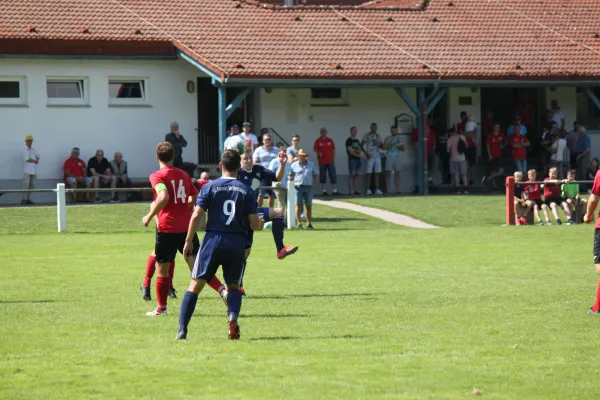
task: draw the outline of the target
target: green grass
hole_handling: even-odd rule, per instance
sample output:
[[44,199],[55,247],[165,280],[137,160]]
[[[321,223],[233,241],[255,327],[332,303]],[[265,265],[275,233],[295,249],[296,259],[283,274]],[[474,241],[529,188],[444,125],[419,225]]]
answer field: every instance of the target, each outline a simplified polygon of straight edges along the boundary
[[[481,207],[491,216],[476,227],[480,200],[502,211],[502,197],[436,197],[401,199],[421,202],[410,213],[441,226],[457,219],[434,219],[452,204],[464,206],[463,228],[427,230],[403,228],[358,214],[321,206],[315,207],[315,232],[286,232],[287,242],[301,245],[299,253],[284,261],[276,260],[270,232],[257,233],[246,276],[247,292],[240,320],[243,338],[238,342],[227,341],[225,309],[212,289],[202,293],[187,342],[174,342],[180,300],[170,302],[170,317],[153,319],[144,316],[155,304],[143,302],[138,289],[147,256],[153,245],[153,229],[142,229],[140,221],[148,205],[68,207],[69,234],[56,234],[55,208],[0,209],[0,255],[4,263],[0,285],[0,399],[152,399],[156,398],[309,399],[336,398],[469,399],[474,386],[488,399],[597,399],[600,344],[595,340],[600,319],[586,314],[595,293],[595,277],[590,259],[592,226],[498,227],[491,209]],[[179,258],[174,284],[182,297],[189,278]]]

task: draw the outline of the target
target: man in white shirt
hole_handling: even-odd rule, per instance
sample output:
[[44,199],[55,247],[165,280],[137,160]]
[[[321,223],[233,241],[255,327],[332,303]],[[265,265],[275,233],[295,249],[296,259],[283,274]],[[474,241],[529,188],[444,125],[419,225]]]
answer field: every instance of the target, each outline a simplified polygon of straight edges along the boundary
[[[29,189],[33,189],[35,185],[37,172],[36,167],[39,162],[40,156],[38,152],[32,147],[33,140],[33,136],[29,135],[25,137],[26,148],[22,152],[22,156],[24,163],[24,170],[23,189],[27,190]],[[21,205],[34,204],[30,199],[30,192],[24,193],[22,195]]]
[[251,133],[251,126],[249,122],[244,122],[242,127],[243,131],[240,135],[245,141],[246,139],[247,147],[247,148],[253,151],[258,147],[258,140],[257,136],[253,133]]
[[[263,146],[257,147],[253,154],[253,158],[254,164],[259,164],[268,169],[272,160],[278,157],[279,149],[273,146],[271,135],[268,133],[264,133],[262,137],[263,142]],[[268,195],[268,208],[274,208],[275,193],[270,189],[260,189],[259,193],[258,202],[259,207],[262,207],[264,197]],[[260,184],[262,186],[271,186],[272,182],[268,179],[263,179]]]
[[552,100],[551,103],[552,115],[552,119],[558,126],[560,130],[564,130],[565,128],[565,116],[564,114],[558,105],[557,100]]

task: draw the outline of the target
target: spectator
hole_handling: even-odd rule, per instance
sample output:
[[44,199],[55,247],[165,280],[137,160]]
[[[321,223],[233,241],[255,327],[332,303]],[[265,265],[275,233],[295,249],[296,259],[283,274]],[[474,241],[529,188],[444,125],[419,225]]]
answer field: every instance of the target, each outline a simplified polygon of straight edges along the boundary
[[323,127],[320,131],[320,137],[315,142],[313,148],[317,155],[319,167],[320,182],[323,196],[327,196],[326,175],[327,173],[329,177],[333,195],[338,195],[337,188],[337,177],[335,165],[335,144],[333,140],[327,136],[327,129]]
[[245,140],[247,144],[247,148],[252,151],[254,151],[258,146],[258,140],[257,136],[253,133],[251,133],[251,126],[249,122],[244,122],[242,128],[243,132],[241,133],[241,137]]
[[[473,120],[472,115],[470,118],[464,110],[460,115],[461,122],[457,124],[457,132],[464,135],[466,139],[468,147],[468,150],[466,154],[468,168],[468,175],[472,177],[472,173],[469,172],[476,163],[477,159],[477,151],[475,141],[477,138],[477,124]],[[472,183],[472,180],[469,182]]]
[[586,171],[589,166],[590,162],[590,148],[591,142],[586,130],[585,126],[581,125],[578,130],[578,138],[576,146],[577,175],[580,180],[585,179],[585,175]]
[[539,225],[543,225],[539,215],[539,210],[542,209],[546,223],[547,225],[551,225],[548,214],[547,207],[541,199],[540,186],[536,181],[536,169],[532,169],[528,171],[528,181],[530,185],[525,186],[524,191],[526,200],[526,206],[529,208],[533,208],[534,216],[534,222]]
[[489,160],[488,163],[488,172],[487,176],[484,176],[482,180],[483,185],[488,179],[493,183],[494,190],[498,190],[496,179],[504,174],[504,163],[502,159],[503,148],[507,145],[508,140],[505,134],[500,132],[500,127],[498,123],[494,124],[492,134],[487,137],[486,142],[486,146]]
[[[278,156],[280,150],[273,146],[271,135],[268,133],[264,133],[262,137],[263,145],[259,147],[257,147],[253,154],[253,158],[254,164],[260,164],[265,168],[269,168],[270,162]],[[268,207],[273,209],[274,205],[275,195],[272,189],[259,189],[258,207],[262,207],[264,196],[268,196]],[[262,186],[271,186],[272,182],[264,177],[260,184]]]
[[574,182],[576,177],[576,170],[569,170],[567,174],[567,178],[562,185],[562,197],[567,203],[572,212],[575,211],[575,218],[573,218],[574,222],[580,222],[580,216],[582,217],[585,213],[586,204],[586,200],[580,197],[580,188],[579,184]]
[[239,135],[239,126],[237,125],[233,125],[231,128],[230,132],[225,140],[224,144],[223,149],[226,149],[229,141],[232,138]]
[[514,124],[509,126],[507,130],[507,135],[510,136],[514,134],[517,128],[518,128],[518,130],[519,134],[524,136],[528,134],[527,128],[521,121],[521,117],[522,116],[518,115],[515,118],[515,122]]
[[[112,173],[116,180],[116,186],[120,188],[132,188],[132,182],[128,175],[127,162],[123,160],[122,152],[115,152],[113,161],[110,162]],[[132,201],[132,193],[127,192],[127,201]],[[114,197],[118,198],[118,194]]]
[[451,185],[451,177],[449,168],[450,166],[450,155],[447,150],[447,144],[448,134],[446,130],[440,125],[439,120],[434,120],[432,127],[436,135],[436,144],[435,148],[440,160],[440,168],[439,168],[442,178],[442,184]]
[[[544,199],[545,205],[551,209],[552,213],[555,218],[558,225],[562,224],[558,214],[558,206],[562,207],[568,220],[567,222],[569,225],[573,223],[572,216],[569,205],[567,203],[562,197],[560,183],[557,176],[557,168],[550,168],[548,178],[544,179],[544,183],[542,187],[544,191]],[[549,221],[547,224],[551,224]]]
[[[593,181],[600,167],[600,162],[598,158],[594,158],[591,160],[591,164],[589,168],[587,169],[586,174],[585,180],[589,180]],[[590,191],[591,189],[592,185],[586,185],[587,188],[589,186]]]
[[276,146],[279,150],[281,152],[286,153],[286,149],[283,143],[282,142],[278,142]]
[[348,165],[349,177],[348,181],[349,185],[349,193],[351,194],[360,195],[358,179],[361,167],[361,160],[364,156],[360,140],[357,139],[358,129],[354,126],[350,128],[350,136],[345,142],[348,158]]
[[526,149],[530,144],[529,140],[525,136],[521,134],[520,129],[525,126],[521,125],[515,125],[514,127],[513,134],[510,138],[511,153],[514,164],[516,170],[522,172],[524,175],[527,171],[527,159]]
[[[40,157],[39,153],[32,146],[33,140],[33,136],[27,135],[25,139],[26,148],[22,152],[22,156],[24,163],[24,170],[23,189],[27,190],[35,188],[35,186],[37,171],[37,167]],[[35,203],[30,198],[31,192],[23,192],[22,195],[21,205],[31,205]]]
[[[532,207],[528,205],[524,195],[524,185],[514,185],[514,202],[515,224],[518,225],[527,225],[527,219],[526,217]],[[520,171],[516,171],[514,175],[515,184],[521,182],[523,178],[523,173]]]
[[552,149],[553,137],[558,136],[558,125],[551,120],[550,121],[550,126],[545,127],[541,137],[541,148],[540,155],[542,163],[542,169],[546,170],[547,166],[549,165]]
[[[435,166],[436,155],[435,151],[436,139],[435,131],[432,126],[427,126],[427,134],[424,139],[425,139],[426,148],[427,154],[428,176],[428,182],[431,183],[433,182],[433,174]],[[411,141],[418,155],[418,127],[412,133]]]
[[[86,165],[84,161],[79,158],[80,150],[78,147],[74,147],[71,153],[71,157],[66,160],[63,166],[65,183],[72,189],[77,189],[78,184],[84,184],[89,189],[91,188],[94,181],[93,177],[88,177],[86,173]],[[91,201],[91,193],[86,191],[85,197],[87,201]],[[75,204],[77,195],[73,192],[72,201]]]
[[566,141],[567,134],[563,129],[556,138],[555,138],[551,148],[552,149],[551,160],[551,165],[557,169],[557,174],[559,179],[562,179],[564,177],[563,173],[568,167],[568,161],[565,155],[567,152],[567,139]]
[[316,184],[316,177],[317,173],[312,162],[308,160],[308,155],[304,150],[300,149],[298,152],[298,160],[293,163],[291,167],[294,178],[294,184],[296,191],[296,206],[295,213],[298,224],[298,228],[302,229],[301,213],[304,205],[306,205],[306,217],[307,229],[311,230],[313,229],[312,220],[312,205],[313,189]]
[[517,105],[518,113],[522,118],[522,124],[531,129],[533,126],[535,118],[535,108],[530,99],[529,93],[524,92],[521,97]]
[[[116,177],[112,173],[111,166],[107,159],[104,156],[103,150],[99,149],[96,153],[95,157],[90,158],[88,162],[87,172],[89,177],[92,177],[95,190],[102,186],[104,187],[109,186],[114,189],[116,186]],[[113,203],[120,202],[115,192],[112,192],[111,201]],[[96,203],[101,203],[102,201],[99,196],[99,192],[96,192]]]
[[381,155],[380,150],[382,146],[382,140],[380,136],[377,132],[377,123],[372,123],[370,127],[370,131],[364,135],[361,144],[366,152],[367,160],[366,177],[367,195],[372,195],[371,186],[371,174],[374,174],[375,195],[381,195],[384,193],[380,190],[379,179],[379,175],[382,169],[381,160]]
[[207,183],[210,182],[210,177],[208,173],[209,172],[202,172],[200,176],[200,179],[196,181],[196,188],[200,191],[203,186]]
[[578,139],[578,133],[580,125],[579,121],[575,121],[573,125],[574,129],[568,132],[567,139],[567,147],[569,151],[569,158],[566,160],[569,161],[569,168],[576,168],[577,164],[577,158],[576,147]]
[[[466,138],[463,134],[456,132],[453,128],[449,132],[449,136],[447,144],[447,149],[450,154],[450,158],[451,162],[450,169],[455,178],[455,183],[458,190],[458,194],[460,194],[460,180],[462,177],[462,181],[465,188],[464,193],[468,195],[467,186],[468,188],[467,167],[466,156],[465,151],[468,147]],[[460,141],[462,141],[464,145],[459,146]]]
[[293,134],[291,140],[293,145],[287,148],[286,152],[288,159],[288,163],[290,166],[293,162],[298,160],[298,156],[297,155],[300,148],[299,145],[299,135],[297,134]]
[[566,126],[565,125],[565,118],[564,114],[558,105],[558,104],[557,100],[552,100],[551,103],[552,116],[552,120],[557,124],[560,130],[564,130]]
[[404,152],[405,147],[401,137],[398,134],[396,126],[391,126],[391,135],[384,140],[383,149],[386,150],[385,174],[386,180],[386,187],[388,192],[391,192],[391,174],[394,173],[394,185],[396,193],[400,193],[400,180],[401,158],[401,152]]
[[172,122],[170,126],[171,131],[165,137],[165,141],[170,143],[174,149],[174,157],[173,166],[178,168],[182,168],[183,164],[182,153],[182,149],[187,146],[187,142],[183,136],[179,132],[179,124],[176,122]]

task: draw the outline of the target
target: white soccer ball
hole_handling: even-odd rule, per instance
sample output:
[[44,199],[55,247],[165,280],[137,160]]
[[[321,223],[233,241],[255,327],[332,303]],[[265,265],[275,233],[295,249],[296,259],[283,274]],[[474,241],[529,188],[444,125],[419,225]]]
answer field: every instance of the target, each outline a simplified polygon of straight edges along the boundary
[[241,156],[242,155],[246,152],[247,148],[247,146],[246,142],[242,137],[238,135],[239,136],[234,136],[230,137],[226,140],[225,147],[226,150],[235,150],[239,152]]

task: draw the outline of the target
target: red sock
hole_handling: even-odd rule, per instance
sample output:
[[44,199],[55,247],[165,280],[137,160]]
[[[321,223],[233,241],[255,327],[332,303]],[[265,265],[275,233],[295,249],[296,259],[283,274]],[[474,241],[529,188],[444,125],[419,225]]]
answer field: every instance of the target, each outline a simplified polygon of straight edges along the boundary
[[599,279],[597,290],[596,300],[593,307],[592,306],[592,311],[596,312],[596,311],[600,310],[600,281]]
[[167,300],[170,287],[170,280],[168,277],[164,277],[158,276],[156,283],[156,293],[158,304],[159,312],[167,308]]
[[150,255],[147,262],[145,278],[144,281],[143,286],[149,287],[151,285],[151,281],[153,276],[155,272],[156,265],[156,258],[154,255]]
[[170,288],[172,288],[172,283],[174,275],[175,262],[173,261],[172,261],[169,266],[168,273],[170,281]]
[[211,281],[208,282],[208,285],[220,294],[221,290],[225,287],[224,286],[219,279],[215,276],[214,276]]

